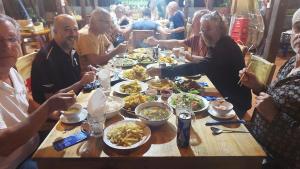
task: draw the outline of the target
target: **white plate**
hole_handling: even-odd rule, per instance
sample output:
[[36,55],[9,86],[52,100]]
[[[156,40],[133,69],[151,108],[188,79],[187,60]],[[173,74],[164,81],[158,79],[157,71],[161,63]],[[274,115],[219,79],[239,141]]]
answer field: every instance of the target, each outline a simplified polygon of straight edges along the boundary
[[[126,68],[131,67],[137,64],[137,61],[129,58],[116,58],[114,62],[116,62],[114,64],[119,67]],[[123,64],[124,60],[130,61],[131,63],[132,64],[124,65]]]
[[[128,84],[134,81],[131,80],[129,81],[123,81],[116,84],[112,87],[113,91],[114,91],[120,94],[124,95],[128,95],[130,93],[125,93],[120,91],[120,86],[124,84]],[[143,92],[145,92],[148,88],[148,84],[143,82],[138,81],[138,83],[141,87],[141,89],[140,93]]]
[[225,115],[223,115],[219,114],[216,110],[215,112],[215,108],[214,110],[211,106],[209,106],[208,113],[215,117],[223,119],[228,119],[232,118],[236,116],[236,114],[234,110],[232,110],[228,113]]
[[[124,107],[125,103],[122,98],[114,96],[108,96],[106,103],[106,119],[110,119],[111,118],[119,113],[122,107]],[[108,108],[108,106],[115,106],[112,108]],[[116,106],[114,105],[118,104],[118,106]]]
[[83,109],[82,110],[76,117],[72,118],[68,119],[70,118],[67,118],[63,115],[60,116],[61,123],[62,122],[68,124],[78,123],[86,119],[88,114],[87,110]]
[[[138,80],[139,79],[129,79],[124,76],[124,71],[127,71],[125,70],[123,70],[118,74],[121,79],[126,80],[132,80],[130,81],[134,80]],[[150,77],[152,76],[147,75],[149,76],[144,80],[139,80],[140,81],[146,81],[152,78]],[[126,69],[128,70],[130,69]]]
[[[143,123],[137,120],[122,120],[124,121],[120,121],[111,125],[106,128],[105,127],[103,138],[104,143],[110,147],[115,149],[124,150],[133,149],[138,147],[144,144],[149,140],[151,136],[151,132],[150,128]],[[126,146],[119,146],[111,142],[110,141],[107,136],[108,132],[114,127],[121,124],[126,123],[131,123],[131,122],[135,123],[144,127],[143,130],[144,135],[142,139],[138,142],[130,146],[124,147]]]
[[177,95],[181,95],[185,94],[190,95],[198,99],[203,101],[204,105],[204,106],[203,108],[198,110],[194,110],[193,112],[198,112],[206,110],[209,106],[209,102],[204,98],[198,95],[187,93],[181,92],[183,93],[174,94],[170,95],[172,96],[168,98],[168,103],[171,107],[175,109],[176,107],[176,105],[172,104],[172,100],[173,98],[179,96]]

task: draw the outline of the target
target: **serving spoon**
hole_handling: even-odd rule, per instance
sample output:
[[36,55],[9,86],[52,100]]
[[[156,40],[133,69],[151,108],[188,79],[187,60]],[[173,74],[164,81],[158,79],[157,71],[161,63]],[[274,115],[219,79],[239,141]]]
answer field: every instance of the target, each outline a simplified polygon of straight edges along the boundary
[[215,127],[210,127],[211,131],[212,129],[212,134],[214,135],[218,135],[222,133],[250,133],[247,131],[243,131],[233,130],[229,130],[223,129],[223,130],[219,128]]

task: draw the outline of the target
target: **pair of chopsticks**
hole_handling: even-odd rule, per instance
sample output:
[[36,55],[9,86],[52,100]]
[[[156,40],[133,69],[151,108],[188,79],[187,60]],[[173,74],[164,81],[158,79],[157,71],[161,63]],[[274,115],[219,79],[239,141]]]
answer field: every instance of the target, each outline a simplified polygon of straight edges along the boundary
[[243,74],[242,75],[240,79],[237,84],[240,86],[242,86],[241,81],[244,77],[245,75],[245,73],[246,71],[247,72],[250,67],[252,64],[252,62],[250,62],[247,67],[246,70]]

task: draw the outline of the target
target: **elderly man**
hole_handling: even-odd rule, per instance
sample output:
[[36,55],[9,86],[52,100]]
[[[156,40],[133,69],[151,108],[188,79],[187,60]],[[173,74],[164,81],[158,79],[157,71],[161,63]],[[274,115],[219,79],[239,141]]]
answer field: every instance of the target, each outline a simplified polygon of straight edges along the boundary
[[30,156],[38,146],[38,139],[37,132],[45,121],[50,113],[56,110],[65,110],[75,102],[75,95],[68,93],[60,93],[51,97],[36,110],[29,114],[30,103],[27,98],[26,88],[22,78],[13,67],[15,66],[17,59],[21,52],[20,47],[20,34],[18,25],[13,19],[7,16],[0,14],[0,51],[1,49],[0,58],[0,134],[0,169],[28,168],[33,169],[37,168],[36,164],[30,159]]
[[245,66],[244,59],[240,49],[234,41],[230,37],[226,35],[226,28],[224,23],[220,15],[216,12],[212,12],[202,16],[201,21],[201,25],[202,37],[205,43],[208,47],[208,55],[209,56],[197,63],[193,63],[185,64],[173,67],[169,67],[160,69],[156,68],[151,68],[146,71],[152,76],[158,75],[162,77],[168,77],[183,76],[200,74],[206,74],[213,83],[218,90],[224,97],[228,97],[228,100],[234,105],[234,109],[238,116],[242,118],[247,110],[251,107],[251,91],[244,86],[240,87],[237,83],[239,80],[238,71]]
[[77,52],[73,48],[74,44],[78,37],[78,28],[76,20],[70,15],[63,14],[56,17],[54,21],[54,38],[51,42],[50,45],[40,50],[37,55],[33,62],[31,74],[32,80],[32,91],[33,97],[35,101],[41,104],[49,97],[55,93],[59,91],[64,92],[72,90],[76,93],[80,92],[84,85],[94,80],[95,73],[91,71],[86,73],[81,77],[81,71]]
[[185,30],[184,26],[185,22],[184,19],[184,15],[179,9],[178,3],[174,1],[170,1],[166,8],[168,13],[169,21],[170,22],[169,25],[170,32],[171,34],[170,39],[174,39],[181,40],[185,38],[184,32]]
[[111,17],[108,11],[102,8],[97,8],[92,12],[90,20],[89,27],[86,27],[79,31],[79,36],[76,48],[80,56],[81,68],[85,71],[88,65],[102,65],[106,64],[111,58],[120,53],[124,53],[127,49],[127,45],[123,43],[124,44],[120,44],[114,49],[111,44],[108,40],[105,34],[106,32],[110,31],[110,27],[112,23]]

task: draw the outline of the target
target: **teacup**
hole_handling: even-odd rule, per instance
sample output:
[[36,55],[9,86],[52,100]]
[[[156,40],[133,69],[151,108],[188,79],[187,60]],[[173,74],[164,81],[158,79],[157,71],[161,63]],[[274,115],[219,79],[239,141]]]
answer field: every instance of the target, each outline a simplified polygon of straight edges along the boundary
[[73,119],[78,117],[78,116],[81,112],[83,107],[79,104],[75,103],[74,105],[70,106],[68,110],[62,112],[63,115],[68,119]]
[[233,105],[231,103],[224,100],[214,100],[216,101],[211,101],[211,106],[217,113],[218,111],[218,114],[222,115],[226,115],[228,113],[233,109]]

